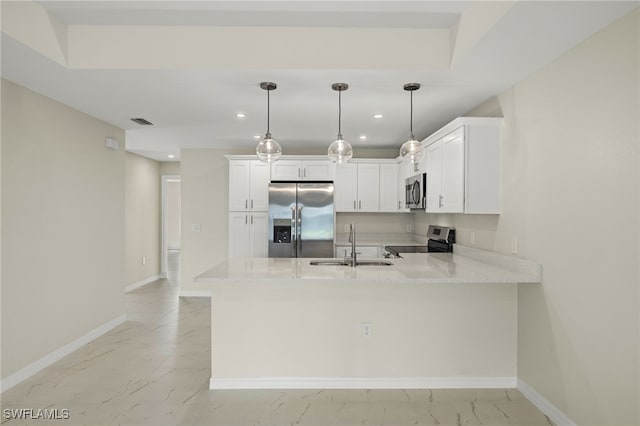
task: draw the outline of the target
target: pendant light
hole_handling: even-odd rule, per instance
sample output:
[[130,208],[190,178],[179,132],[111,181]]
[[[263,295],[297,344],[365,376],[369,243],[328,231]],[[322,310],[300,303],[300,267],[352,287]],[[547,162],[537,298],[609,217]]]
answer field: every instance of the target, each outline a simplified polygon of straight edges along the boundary
[[415,139],[413,132],[413,92],[422,86],[418,83],[409,83],[404,85],[404,90],[409,91],[411,95],[410,120],[410,135],[409,140],[402,145],[400,149],[400,155],[405,162],[415,163],[419,162],[422,152],[418,150],[421,148],[421,143]]
[[276,83],[270,82],[263,82],[259,84],[261,88],[267,91],[267,130],[264,138],[258,144],[256,148],[256,153],[260,161],[267,163],[277,161],[282,154],[282,149],[278,142],[272,139],[269,126],[270,122],[270,100],[269,95],[270,91],[275,90],[277,87]]
[[337,138],[334,142],[331,143],[328,149],[328,156],[331,161],[338,163],[348,162],[353,157],[353,150],[351,144],[344,140],[341,131],[341,92],[348,89],[348,84],[344,83],[335,83],[331,86],[334,91],[338,91],[339,99],[338,133]]

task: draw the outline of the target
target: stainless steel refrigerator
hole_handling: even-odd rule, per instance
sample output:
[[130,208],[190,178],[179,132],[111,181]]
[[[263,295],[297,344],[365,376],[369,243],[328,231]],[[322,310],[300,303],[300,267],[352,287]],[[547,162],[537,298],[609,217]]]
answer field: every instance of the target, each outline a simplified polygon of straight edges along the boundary
[[302,183],[276,182],[269,185],[269,257],[297,257],[332,258],[334,250],[334,188],[333,183]]

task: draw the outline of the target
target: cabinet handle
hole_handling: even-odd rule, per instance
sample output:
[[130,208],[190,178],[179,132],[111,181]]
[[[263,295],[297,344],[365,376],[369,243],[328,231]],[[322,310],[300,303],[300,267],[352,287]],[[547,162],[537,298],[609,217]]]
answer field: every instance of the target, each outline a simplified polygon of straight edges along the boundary
[[357,210],[356,207],[356,200],[354,200],[353,203],[353,207],[354,211]]
[[398,208],[400,211],[401,207],[401,202],[402,201],[398,200]]
[[443,196],[441,195],[439,195],[439,207],[442,208],[443,206]]
[[251,215],[251,223],[253,226],[253,215]]
[[248,217],[249,216],[245,215],[245,224],[248,224]]
[[358,210],[361,210],[361,200],[359,200],[358,203]]
[[298,168],[298,177],[301,177],[301,170],[302,169]]
[[248,201],[246,198],[245,203],[245,209],[249,208],[248,207]]
[[306,177],[306,168],[304,168],[303,171],[303,177]]
[[255,200],[251,199],[251,209],[253,209],[254,205],[254,201]]

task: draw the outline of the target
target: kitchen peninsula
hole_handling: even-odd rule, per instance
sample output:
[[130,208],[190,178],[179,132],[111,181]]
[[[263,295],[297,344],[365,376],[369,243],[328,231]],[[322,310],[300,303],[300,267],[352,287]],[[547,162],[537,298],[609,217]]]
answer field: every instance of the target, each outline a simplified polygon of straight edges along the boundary
[[196,278],[196,282],[210,290],[212,298],[212,365],[210,385],[211,389],[257,388],[388,388],[515,387],[517,352],[517,283],[535,284],[541,281],[541,265],[519,259],[456,245],[453,253],[406,254],[403,258],[391,259],[390,266],[350,266],[313,265],[306,258],[231,258]]

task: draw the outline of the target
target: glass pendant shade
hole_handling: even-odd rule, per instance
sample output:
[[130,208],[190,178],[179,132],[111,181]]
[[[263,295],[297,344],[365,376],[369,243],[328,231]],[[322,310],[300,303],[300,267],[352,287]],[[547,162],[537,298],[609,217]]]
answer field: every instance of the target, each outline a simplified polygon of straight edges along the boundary
[[409,83],[404,85],[404,90],[410,92],[411,96],[410,107],[411,105],[410,114],[410,138],[401,146],[399,155],[402,157],[404,162],[416,163],[421,160],[422,154],[421,143],[414,138],[413,131],[413,91],[420,89],[420,83]]
[[264,138],[259,142],[256,148],[256,153],[259,160],[265,163],[270,163],[278,160],[282,154],[282,149],[279,143],[273,139],[269,131],[270,117],[270,99],[269,95],[270,91],[275,90],[277,87],[276,83],[268,82],[263,82],[259,84],[261,88],[267,91],[267,131]]
[[331,161],[338,163],[348,162],[353,156],[353,150],[351,144],[347,142],[339,135],[338,139],[331,143],[328,149],[328,155]]
[[411,138],[401,146],[400,151],[400,156],[403,157],[403,161],[412,163],[416,163],[420,161],[422,156],[421,143],[413,138]]
[[276,141],[272,139],[270,134],[267,134],[264,139],[259,142],[256,148],[256,153],[259,160],[266,163],[270,163],[278,160],[282,154],[282,150],[280,144]]
[[341,131],[341,92],[348,89],[348,85],[345,83],[335,83],[331,85],[334,91],[338,91],[339,97],[338,133],[337,138],[334,142],[331,143],[328,149],[328,156],[331,161],[337,163],[344,163],[349,161],[353,156],[353,149],[350,143],[344,140]]

